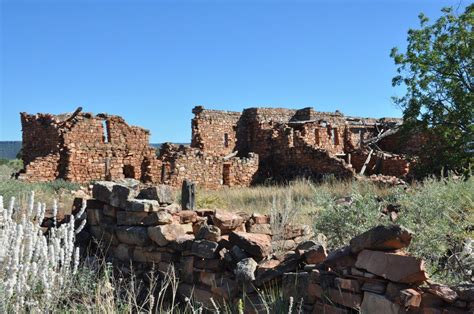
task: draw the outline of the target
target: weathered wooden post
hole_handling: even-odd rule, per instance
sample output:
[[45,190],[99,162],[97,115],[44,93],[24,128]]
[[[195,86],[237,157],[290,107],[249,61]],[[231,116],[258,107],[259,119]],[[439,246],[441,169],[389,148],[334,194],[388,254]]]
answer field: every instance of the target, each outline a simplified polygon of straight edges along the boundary
[[182,184],[181,199],[182,210],[194,210],[195,208],[195,184],[191,181],[187,179],[185,179]]

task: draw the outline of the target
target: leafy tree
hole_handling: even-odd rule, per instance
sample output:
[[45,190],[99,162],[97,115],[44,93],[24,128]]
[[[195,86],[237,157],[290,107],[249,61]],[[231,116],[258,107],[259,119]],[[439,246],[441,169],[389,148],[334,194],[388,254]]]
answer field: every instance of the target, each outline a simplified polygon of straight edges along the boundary
[[473,161],[474,140],[473,77],[474,68],[473,61],[474,53],[473,49],[474,37],[473,33],[474,15],[474,3],[465,8],[464,13],[456,14],[451,7],[442,9],[443,15],[431,25],[426,15],[420,14],[420,29],[410,29],[408,33],[406,53],[401,52],[396,48],[392,48],[391,55],[397,67],[398,75],[393,78],[392,85],[397,86],[402,85],[407,89],[403,97],[394,97],[394,101],[403,109],[404,125],[402,129],[403,133],[423,132],[429,140],[425,141],[419,153],[422,174],[433,173],[440,173],[440,169],[449,170],[469,170]]

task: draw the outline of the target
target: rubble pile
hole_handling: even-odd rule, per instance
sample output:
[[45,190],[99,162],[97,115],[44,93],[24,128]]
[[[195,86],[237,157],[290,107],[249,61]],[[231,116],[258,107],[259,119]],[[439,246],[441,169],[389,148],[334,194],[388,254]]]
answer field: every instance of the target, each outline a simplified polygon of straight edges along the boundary
[[410,231],[398,225],[378,226],[352,239],[350,245],[330,253],[322,263],[311,265],[306,265],[303,272],[286,273],[283,277],[283,293],[285,298],[292,298],[297,302],[301,302],[306,312],[311,313],[350,313],[354,312],[369,313],[474,313],[474,285],[460,285],[456,287],[450,287],[431,282],[426,274],[423,261],[406,253],[403,249],[410,244],[412,236]]
[[232,303],[240,299],[245,299],[245,313],[258,313],[265,311],[265,303],[260,296],[270,287],[281,286],[285,300],[292,302],[305,313],[350,313],[360,311],[364,313],[466,313],[474,309],[474,286],[449,287],[430,282],[421,259],[409,255],[403,250],[411,243],[412,233],[403,227],[395,225],[376,227],[352,239],[349,246],[327,253],[324,235],[315,235],[309,226],[287,224],[266,215],[238,213],[204,209],[184,209],[173,202],[173,194],[170,186],[158,185],[140,189],[112,182],[102,181],[94,184],[92,191],[92,199],[87,200],[88,229],[94,238],[105,244],[118,267],[128,267],[132,261],[137,268],[157,269],[162,272],[168,272],[173,266],[179,279],[178,296],[191,298],[209,308],[214,308],[214,304]]
[[[104,244],[119,263],[126,266],[132,261],[137,264],[153,266],[166,273],[172,265],[177,269],[180,280],[178,291],[181,296],[191,297],[207,306],[211,306],[211,296],[213,301],[222,304],[224,300],[231,301],[241,294],[244,289],[250,295],[257,294],[256,287],[260,287],[273,280],[280,280],[285,272],[294,271],[302,260],[321,261],[327,256],[323,245],[308,240],[315,237],[310,227],[303,225],[280,225],[275,222],[271,222],[269,216],[256,214],[236,214],[218,210],[199,209],[195,210],[184,210],[178,205],[173,203],[171,186],[159,185],[139,190],[115,182],[101,181],[94,184],[92,190],[92,198],[87,200],[87,215],[89,231],[95,239]],[[297,253],[302,247],[306,248],[304,254]]]

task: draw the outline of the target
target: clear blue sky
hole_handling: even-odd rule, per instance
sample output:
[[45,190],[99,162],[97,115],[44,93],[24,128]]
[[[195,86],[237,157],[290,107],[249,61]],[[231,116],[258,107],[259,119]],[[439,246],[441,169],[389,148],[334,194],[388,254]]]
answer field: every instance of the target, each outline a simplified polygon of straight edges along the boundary
[[383,117],[402,115],[389,98],[398,92],[390,85],[396,71],[389,54],[392,46],[405,47],[407,29],[419,26],[417,16],[421,11],[433,18],[438,17],[443,6],[465,7],[470,2],[459,0],[311,1],[99,1],[76,1],[70,0],[44,1],[1,0],[0,140],[21,140],[20,112],[72,112],[80,104],[87,112],[106,112],[123,116],[129,123],[151,129],[153,142],[190,142],[191,109],[197,104],[209,108],[240,111],[244,108],[257,106],[299,108],[310,106],[322,111],[339,110],[348,115]]

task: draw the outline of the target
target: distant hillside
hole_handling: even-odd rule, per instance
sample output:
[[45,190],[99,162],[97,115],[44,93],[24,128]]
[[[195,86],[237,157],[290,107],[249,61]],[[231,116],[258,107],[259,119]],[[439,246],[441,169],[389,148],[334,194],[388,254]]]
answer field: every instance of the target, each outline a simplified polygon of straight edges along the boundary
[[[15,159],[22,146],[22,142],[20,141],[0,141],[0,159]],[[161,147],[162,143],[151,143],[150,145],[158,149]],[[189,145],[186,143],[175,143],[179,145],[181,144],[186,145]]]
[[0,159],[15,159],[17,155],[21,149],[22,145],[22,141],[0,141]]

